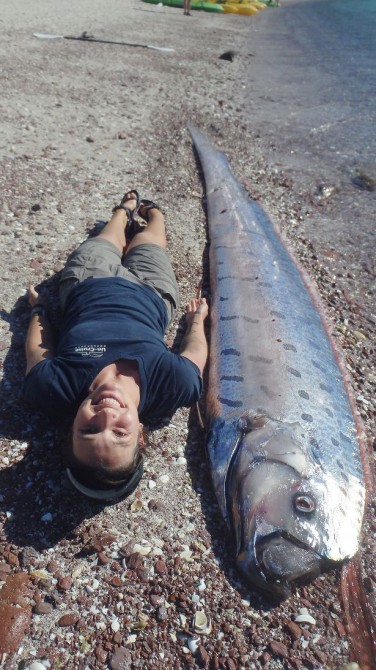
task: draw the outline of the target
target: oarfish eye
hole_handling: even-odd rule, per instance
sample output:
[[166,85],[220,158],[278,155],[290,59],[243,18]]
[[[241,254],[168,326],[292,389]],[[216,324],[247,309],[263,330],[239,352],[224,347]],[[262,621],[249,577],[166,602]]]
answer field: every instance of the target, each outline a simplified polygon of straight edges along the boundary
[[315,501],[311,495],[307,494],[298,494],[294,499],[293,504],[296,511],[304,514],[308,514],[312,513],[315,509]]
[[251,419],[249,416],[245,415],[239,418],[237,422],[237,428],[243,433],[247,433],[251,431],[252,429],[252,424]]
[[256,430],[264,427],[266,423],[266,417],[263,415],[259,415],[249,416],[245,414],[238,419],[237,424],[237,428],[243,433],[248,433],[252,431],[252,430]]

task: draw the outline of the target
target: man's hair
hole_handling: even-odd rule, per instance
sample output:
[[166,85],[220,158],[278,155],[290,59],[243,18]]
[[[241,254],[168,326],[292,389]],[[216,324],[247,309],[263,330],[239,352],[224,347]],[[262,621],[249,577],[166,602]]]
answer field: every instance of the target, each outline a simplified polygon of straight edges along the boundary
[[[140,441],[137,442],[132,463],[128,466],[115,469],[99,464],[83,464],[75,455],[73,449],[73,423],[67,433],[62,445],[63,456],[66,464],[68,477],[73,485],[81,492],[90,497],[109,501],[114,500],[118,500],[129,495],[134,491],[142,476],[143,472],[143,458],[140,446]],[[106,491],[108,491],[108,495],[106,498]]]

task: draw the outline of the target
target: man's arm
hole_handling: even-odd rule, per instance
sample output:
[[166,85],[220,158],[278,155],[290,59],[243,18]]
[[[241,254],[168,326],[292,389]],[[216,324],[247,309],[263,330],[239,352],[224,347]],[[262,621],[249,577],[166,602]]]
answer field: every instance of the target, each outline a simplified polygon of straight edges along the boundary
[[186,310],[187,330],[181,345],[180,354],[197,365],[202,375],[206,362],[208,354],[208,347],[204,329],[204,322],[208,312],[208,306],[205,298],[199,298],[197,299],[192,299],[187,306]]
[[41,314],[32,313],[26,338],[25,348],[26,356],[26,374],[38,363],[43,360],[53,358],[54,354],[54,348],[52,328],[47,315],[42,312],[46,309],[46,302],[43,298],[39,296],[34,287],[30,286],[28,294],[30,304],[37,312],[40,307]]

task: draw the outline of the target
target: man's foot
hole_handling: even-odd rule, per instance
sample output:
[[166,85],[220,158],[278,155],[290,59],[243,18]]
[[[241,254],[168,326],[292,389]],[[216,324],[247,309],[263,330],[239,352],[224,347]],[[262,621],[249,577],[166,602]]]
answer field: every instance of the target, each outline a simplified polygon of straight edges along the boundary
[[126,192],[122,199],[120,205],[115,206],[112,211],[114,213],[119,210],[125,211],[127,218],[127,222],[125,230],[125,235],[128,240],[132,238],[137,230],[139,226],[138,222],[134,219],[139,210],[140,206],[140,201],[138,192],[134,190]]
[[141,199],[139,207],[138,212],[141,217],[148,223],[149,222],[149,218],[150,210],[155,209],[159,211],[161,211],[159,207],[154,201],[145,199]]
[[140,202],[138,192],[135,190],[131,190],[124,195],[121,201],[120,205],[115,206],[111,212],[114,212],[120,209],[123,210],[127,213],[128,221],[134,220],[133,219],[135,212],[139,206]]

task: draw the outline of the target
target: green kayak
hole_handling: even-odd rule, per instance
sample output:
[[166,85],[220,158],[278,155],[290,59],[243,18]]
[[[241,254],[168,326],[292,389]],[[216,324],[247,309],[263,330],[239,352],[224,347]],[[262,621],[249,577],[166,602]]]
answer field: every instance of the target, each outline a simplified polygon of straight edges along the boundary
[[[224,11],[223,5],[213,3],[209,2],[194,2],[194,0],[191,4],[191,9],[200,10],[219,13]],[[183,8],[183,0],[142,0],[145,2],[152,4],[161,4],[172,7]]]

